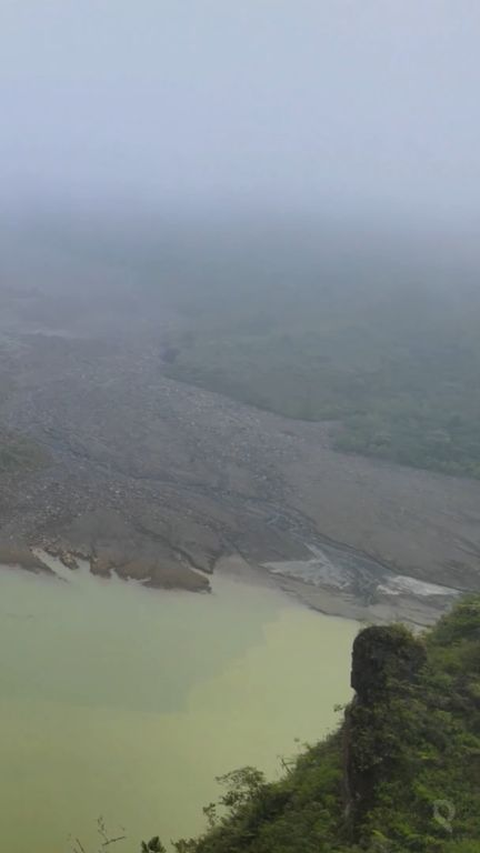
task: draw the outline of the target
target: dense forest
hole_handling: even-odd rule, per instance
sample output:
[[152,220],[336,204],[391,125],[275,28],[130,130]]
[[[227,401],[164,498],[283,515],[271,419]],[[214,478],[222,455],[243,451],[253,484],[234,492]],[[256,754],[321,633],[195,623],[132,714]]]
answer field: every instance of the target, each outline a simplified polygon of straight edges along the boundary
[[262,408],[295,418],[332,422],[333,442],[338,449],[389,459],[402,464],[480,478],[480,388],[480,300],[478,294],[423,287],[396,286],[387,282],[375,285],[370,283],[338,288],[330,286],[280,288],[273,294],[269,289],[246,298],[209,300],[207,313],[198,312],[196,327],[173,340],[166,356],[168,374],[174,378],[201,385]]
[[[248,766],[218,780],[225,790],[218,803],[205,807],[209,828],[200,839],[181,840],[174,845],[178,853],[382,853],[478,853],[480,833],[480,597],[464,599],[428,633],[417,638],[401,625],[365,628],[356,638],[353,651],[352,682],[356,695],[344,712],[344,720],[338,731],[319,744],[307,748],[295,762],[286,763],[286,773],[279,782],[268,783],[260,772]],[[143,850],[163,850],[160,839],[144,842]]]

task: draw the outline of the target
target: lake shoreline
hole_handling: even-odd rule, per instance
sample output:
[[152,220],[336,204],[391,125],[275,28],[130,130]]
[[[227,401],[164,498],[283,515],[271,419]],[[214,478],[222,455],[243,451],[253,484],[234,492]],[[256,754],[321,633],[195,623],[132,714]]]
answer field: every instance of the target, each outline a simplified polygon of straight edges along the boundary
[[[6,377],[14,386],[4,418],[9,431],[27,436],[44,449],[49,461],[41,470],[4,473],[0,489],[0,559],[42,572],[29,553],[29,546],[41,547],[68,560],[76,554],[92,559],[92,571],[107,578],[111,570],[159,588],[207,592],[218,560],[238,554],[255,569],[275,576],[274,582],[315,609],[373,621],[403,619],[418,624],[432,624],[450,605],[458,591],[479,590],[480,482],[417,470],[333,450],[329,424],[300,421],[262,411],[212,392],[167,378],[154,340],[141,336],[64,337],[25,331],[4,334]],[[446,588],[444,595],[426,592],[428,585]],[[415,590],[413,581],[427,586]]]
[[355,598],[351,593],[328,589],[281,573],[274,574],[258,566],[253,566],[238,554],[221,558],[215,566],[215,570],[238,580],[256,585],[279,589],[305,606],[324,615],[375,624],[386,624],[397,621],[402,621],[416,628],[423,628],[435,623],[445,610],[449,609],[460,593],[456,590],[445,589],[443,595],[440,586],[437,594],[442,600],[432,602],[432,595],[386,594],[382,600],[366,602],[359,597]]
[[[167,583],[162,576],[153,578],[147,575],[148,564],[141,560],[120,565],[108,564],[99,570],[94,560],[83,551],[54,547],[46,545],[42,556],[42,549],[22,546],[0,549],[0,564],[46,575],[54,574],[49,563],[50,558],[58,560],[68,569],[77,569],[80,562],[87,561],[93,575],[107,579],[113,574],[125,581],[136,581],[145,587],[165,591],[172,590],[209,593],[215,592],[215,581],[218,576],[230,577],[247,585],[279,590],[300,604],[324,615],[375,624],[386,624],[393,621],[402,621],[418,628],[426,627],[434,623],[453,603],[461,593],[457,590],[420,582],[408,577],[391,575],[388,579],[391,588],[377,581],[374,587],[371,577],[365,581],[364,588],[353,591],[349,578],[342,576],[342,566],[335,568],[335,576],[311,583],[302,574],[302,567],[310,568],[310,563],[282,561],[274,564],[255,564],[239,554],[224,554],[217,559],[209,576],[192,566],[187,574],[167,574]],[[394,587],[400,578],[404,582],[400,589]],[[138,572],[130,574],[129,570],[135,564]],[[191,575],[198,576],[192,584]],[[292,565],[297,574],[292,573]]]

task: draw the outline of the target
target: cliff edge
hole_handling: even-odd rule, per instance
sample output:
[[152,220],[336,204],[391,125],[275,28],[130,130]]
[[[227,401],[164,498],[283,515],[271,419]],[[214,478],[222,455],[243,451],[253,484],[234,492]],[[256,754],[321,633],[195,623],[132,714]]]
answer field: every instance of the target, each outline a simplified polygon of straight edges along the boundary
[[480,853],[480,597],[472,596],[463,600],[431,630],[417,637],[402,625],[369,627],[359,633],[353,647],[351,681],[355,694],[338,731],[324,741],[307,749],[287,770],[281,781],[269,784],[255,768],[243,768],[220,780],[226,792],[217,803],[205,808],[210,828],[200,839],[181,840],[174,845],[178,853],[355,853]]

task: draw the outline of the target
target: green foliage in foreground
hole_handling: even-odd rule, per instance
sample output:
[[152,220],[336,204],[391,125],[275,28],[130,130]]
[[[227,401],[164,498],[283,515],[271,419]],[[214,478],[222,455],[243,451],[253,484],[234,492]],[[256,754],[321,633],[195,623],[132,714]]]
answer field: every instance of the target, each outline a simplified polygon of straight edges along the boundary
[[159,837],[157,835],[148,842],[142,842],[141,847],[141,853],[166,853],[166,849],[160,841]]
[[[418,640],[401,627],[382,629],[390,645],[395,647],[399,667],[386,668],[386,679],[373,680],[373,692],[361,699],[361,690],[346,711],[345,721],[338,732],[321,743],[307,749],[279,782],[267,783],[262,774],[249,766],[219,780],[226,789],[219,802],[204,809],[210,827],[202,838],[176,842],[176,853],[352,853],[480,853],[480,597],[470,597],[462,602],[430,632]],[[407,648],[419,649],[421,664],[414,677],[405,677],[409,659],[403,657]],[[382,650],[371,649],[372,660]]]
[[173,340],[164,368],[169,376],[220,392],[241,401],[294,418],[318,421],[336,421],[334,444],[339,449],[387,459],[410,466],[431,469],[447,473],[480,477],[480,396],[477,383],[480,370],[480,300],[476,292],[459,294],[455,289],[367,285],[357,287],[342,283],[338,289],[325,287],[277,288],[254,295],[248,294],[241,300],[213,298],[208,302],[208,314],[196,313],[194,330]]

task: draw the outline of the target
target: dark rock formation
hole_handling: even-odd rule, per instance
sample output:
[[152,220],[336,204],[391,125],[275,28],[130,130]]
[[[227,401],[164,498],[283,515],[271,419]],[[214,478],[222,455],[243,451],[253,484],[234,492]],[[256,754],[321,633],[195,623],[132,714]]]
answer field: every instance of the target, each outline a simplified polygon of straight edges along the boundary
[[[396,731],[396,723],[403,721],[396,716],[398,699],[402,708],[408,701],[409,693],[426,661],[426,651],[422,641],[416,638],[402,625],[370,627],[361,632],[354,642],[352,658],[351,685],[356,692],[356,696],[346,712],[344,729],[346,814],[352,840],[356,842],[361,840],[362,828],[367,815],[376,804],[376,795],[384,779],[394,774],[402,762],[403,754],[399,747],[402,741],[402,731]],[[408,738],[406,730],[403,735]]]
[[352,656],[351,687],[356,691],[358,703],[367,704],[403,683],[412,681],[427,658],[423,644],[401,625],[375,626],[361,631],[354,641]]

